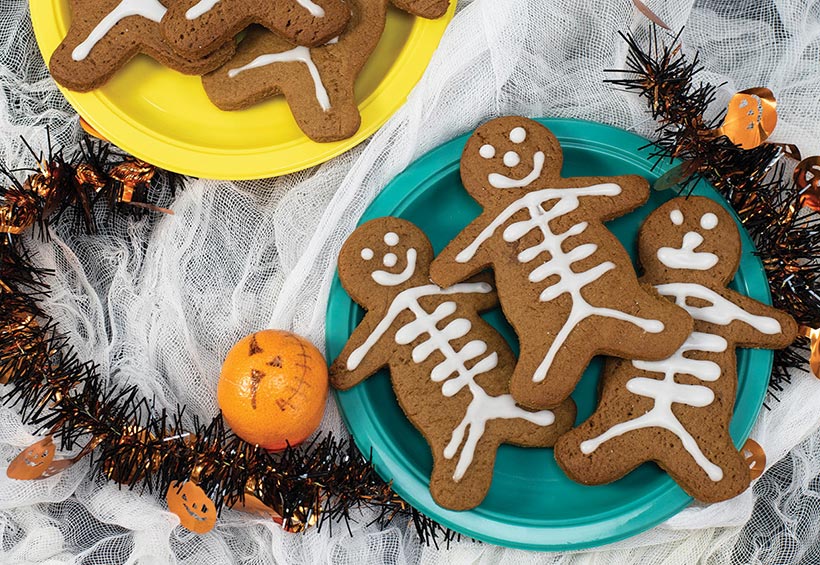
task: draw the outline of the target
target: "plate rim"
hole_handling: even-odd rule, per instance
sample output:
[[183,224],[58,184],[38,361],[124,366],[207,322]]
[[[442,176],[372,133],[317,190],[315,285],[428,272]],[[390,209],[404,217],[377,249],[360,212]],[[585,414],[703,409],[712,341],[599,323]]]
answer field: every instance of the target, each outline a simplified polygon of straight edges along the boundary
[[[347,392],[333,390],[340,413],[348,430],[363,453],[372,452],[374,468],[386,480],[394,479],[394,490],[417,509],[438,522],[464,535],[501,546],[538,551],[559,551],[589,549],[631,537],[662,523],[688,506],[693,500],[671,479],[641,496],[638,501],[647,499],[648,508],[663,506],[653,519],[636,520],[648,512],[645,506],[618,515],[617,520],[623,526],[616,532],[603,535],[592,530],[586,538],[584,531],[599,529],[601,522],[580,525],[568,523],[566,527],[525,527],[479,518],[478,526],[492,524],[493,528],[481,529],[472,524],[464,525],[463,517],[474,515],[481,507],[461,513],[445,509],[433,503],[427,488],[420,497],[404,488],[403,479],[412,478],[412,473],[399,462],[386,462],[380,448],[360,429],[351,426],[350,418],[355,415],[367,415],[362,393],[356,394],[358,386]],[[459,155],[472,130],[439,146],[422,156],[391,180],[367,208],[357,225],[388,212],[402,214],[402,204],[425,185],[434,182],[433,178],[458,165],[458,159],[453,162],[452,155]],[[767,378],[757,385],[757,379],[747,376],[738,386],[738,397],[744,390],[749,396],[748,405],[736,406],[732,419],[733,437],[737,446],[742,445],[755,423],[766,396],[773,359],[772,350],[746,349],[746,366],[767,368]],[[634,133],[604,124],[571,118],[533,118],[551,129],[561,141],[562,147],[578,144],[589,145],[590,140],[567,133],[583,127],[601,136],[616,135],[632,142],[627,147],[639,147],[652,142]],[[753,287],[751,294],[758,300],[771,305],[771,293],[762,263],[746,230],[741,227],[740,233],[746,251],[740,261],[753,261],[756,268],[750,272],[746,287]],[[339,345],[334,343],[334,326],[348,319],[345,305],[334,305],[334,296],[346,297],[353,310],[360,308],[345,292],[335,271],[328,298],[325,336],[328,353]],[[711,186],[703,183],[708,193],[729,211],[740,227],[739,217],[733,209]],[[542,540],[543,536],[554,538],[563,534],[574,533],[574,540],[556,543]],[[661,174],[678,163],[674,161],[658,164],[654,171]],[[604,143],[599,143],[625,158],[627,151]],[[379,426],[371,426],[368,432],[383,437]],[[648,159],[632,154],[634,160],[646,166]],[[391,201],[389,195],[402,189],[398,201]],[[391,478],[384,475],[391,468]],[[492,529],[503,532],[497,536]],[[742,356],[738,355],[739,370]],[[414,186],[408,190],[407,183]]]
[[[370,95],[358,104],[363,117],[359,130],[348,139],[327,143],[312,142],[303,134],[296,141],[310,150],[296,161],[276,159],[277,145],[258,146],[252,149],[237,149],[196,146],[187,141],[174,139],[173,135],[144,126],[140,121],[117,108],[101,88],[85,93],[71,91],[57,83],[57,87],[72,107],[94,129],[115,145],[135,156],[167,170],[186,175],[217,180],[256,180],[276,177],[304,170],[321,164],[357,146],[376,132],[399,110],[422,77],[455,13],[457,0],[451,0],[447,13],[438,19],[430,20],[415,16],[406,41],[388,71]],[[38,47],[47,67],[52,54],[63,39],[57,24],[65,0],[29,0],[30,15]],[[372,119],[364,119],[367,107],[377,103],[383,107]]]

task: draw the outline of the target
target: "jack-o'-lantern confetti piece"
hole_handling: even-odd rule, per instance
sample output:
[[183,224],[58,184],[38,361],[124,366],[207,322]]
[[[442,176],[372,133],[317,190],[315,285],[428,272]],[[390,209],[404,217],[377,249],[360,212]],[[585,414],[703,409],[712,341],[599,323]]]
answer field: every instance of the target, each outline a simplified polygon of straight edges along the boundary
[[754,480],[761,476],[765,469],[766,465],[766,455],[761,445],[750,438],[745,443],[740,452],[748,464],[750,472],[750,479]]
[[799,334],[804,336],[810,339],[810,354],[809,363],[811,371],[815,377],[820,378],[820,328],[815,329],[801,325],[798,330]]
[[671,28],[645,4],[640,0],[632,0],[636,8],[645,16],[652,22],[665,29],[671,31]]
[[773,145],[780,147],[784,155],[796,161],[801,161],[802,157],[801,153],[797,145],[788,143],[778,143],[769,141],[768,144]]
[[215,525],[217,513],[214,503],[198,485],[193,480],[188,480],[183,483],[173,481],[167,490],[166,499],[169,510],[179,517],[181,525],[191,531],[200,534],[208,533]]
[[758,87],[744,90],[737,93],[731,98],[723,124],[713,132],[718,136],[724,135],[733,143],[746,150],[756,148],[765,141],[775,128],[777,121],[776,101],[772,92],[768,88]]
[[41,478],[53,462],[56,451],[56,447],[53,442],[53,438],[49,435],[23,450],[9,465],[7,469],[7,477],[19,480],[33,480]]
[[803,206],[811,208],[812,210],[820,212],[820,156],[811,156],[801,161],[796,167],[794,171],[794,180],[796,184],[801,190],[800,202]]

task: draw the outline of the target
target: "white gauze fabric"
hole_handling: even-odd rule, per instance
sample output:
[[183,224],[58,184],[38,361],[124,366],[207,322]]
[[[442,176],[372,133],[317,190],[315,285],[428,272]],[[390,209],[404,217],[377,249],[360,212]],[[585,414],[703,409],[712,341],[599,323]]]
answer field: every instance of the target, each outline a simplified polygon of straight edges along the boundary
[[[277,179],[239,183],[191,180],[175,200],[160,190],[160,204],[172,207],[176,215],[102,225],[93,237],[61,225],[52,231],[52,243],[31,242],[42,265],[56,270],[47,307],[83,357],[97,361],[109,384],[135,383],[160,405],[187,404],[189,413],[210,419],[217,411],[215,392],[221,360],[239,337],[265,327],[290,328],[323,347],[324,315],[328,290],[340,246],[370,202],[390,179],[423,153],[495,116],[506,114],[573,117],[599,121],[651,136],[655,126],[639,99],[604,85],[604,69],[623,68],[627,49],[616,32],[630,29],[645,38],[647,23],[628,0],[464,0],[425,75],[403,108],[365,144],[317,168]],[[746,494],[722,504],[692,507],[651,531],[605,548],[561,555],[530,553],[462,540],[443,550],[421,545],[409,525],[400,521],[380,532],[365,515],[351,524],[352,536],[342,527],[296,535],[283,532],[275,524],[226,510],[214,531],[201,537],[185,531],[160,500],[90,478],[85,464],[41,482],[16,482],[0,474],[0,560],[4,563],[344,563],[597,563],[817,563],[820,557],[820,434],[820,381],[798,372],[778,403],[762,413],[753,434],[769,456],[769,469]],[[767,85],[778,97],[779,122],[773,139],[797,143],[805,155],[820,154],[820,0],[760,0],[754,3],[725,0],[647,0],[647,4],[675,30],[685,26],[683,40],[688,53],[701,52],[703,80],[721,84],[721,105],[738,89]],[[49,77],[34,40],[25,0],[6,0],[0,4],[0,157],[11,168],[31,165],[19,135],[42,149],[47,125],[57,143],[72,147],[79,134],[77,118]],[[14,409],[0,408],[0,456],[5,463],[35,438]],[[321,428],[346,434],[332,399]]]

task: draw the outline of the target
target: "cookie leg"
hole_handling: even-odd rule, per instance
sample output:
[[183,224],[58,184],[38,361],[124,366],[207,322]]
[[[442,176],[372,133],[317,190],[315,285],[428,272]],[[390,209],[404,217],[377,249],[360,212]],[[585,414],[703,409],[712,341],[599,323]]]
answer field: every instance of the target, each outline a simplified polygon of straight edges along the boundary
[[518,404],[533,409],[548,409],[558,406],[569,397],[592,357],[593,349],[589,342],[580,342],[577,347],[564,347],[559,349],[545,377],[537,383],[534,379],[536,372],[543,364],[551,344],[536,341],[536,335],[529,338],[522,337],[520,341],[521,352],[510,381],[510,392]]
[[[353,83],[348,77],[340,76],[326,72],[319,83],[317,78],[311,78],[311,84],[299,89],[297,83],[281,85],[294,117],[301,130],[315,142],[331,142],[351,137],[359,128],[361,121],[353,90]],[[311,76],[315,72],[309,69]]]
[[430,490],[435,501],[443,507],[453,510],[465,510],[473,508],[479,505],[485,497],[490,487],[495,459],[498,446],[498,442],[486,440],[478,441],[468,467],[464,470],[459,468],[459,463],[463,461],[462,456],[466,447],[463,443],[453,457],[448,458],[445,454],[450,438],[446,437],[448,441],[433,446],[434,464],[430,482]]
[[698,444],[703,453],[720,470],[719,477],[714,476],[710,478],[698,464],[679,449],[662,452],[657,459],[660,466],[665,469],[686,492],[703,502],[717,502],[733,498],[747,489],[750,483],[749,469],[745,461],[734,445],[728,432],[709,430],[708,433],[699,434]]

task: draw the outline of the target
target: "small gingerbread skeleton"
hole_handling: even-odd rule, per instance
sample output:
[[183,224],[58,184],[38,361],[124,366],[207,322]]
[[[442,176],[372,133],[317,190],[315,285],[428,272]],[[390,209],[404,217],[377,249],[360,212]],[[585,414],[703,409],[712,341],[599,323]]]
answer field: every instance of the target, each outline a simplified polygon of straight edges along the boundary
[[692,322],[687,313],[639,285],[629,255],[603,222],[632,211],[648,199],[648,183],[637,175],[561,178],[562,150],[553,134],[541,124],[522,117],[506,117],[490,121],[477,129],[467,142],[461,160],[461,178],[466,189],[485,211],[456,237],[434,261],[430,271],[433,282],[447,287],[491,265],[493,269],[503,311],[520,338],[521,354],[511,382],[511,392],[516,401],[531,408],[549,408],[568,398],[594,354],[660,360],[673,353],[691,331]]
[[[318,142],[329,142],[344,139],[354,135],[360,126],[361,120],[354,90],[356,78],[380,41],[386,20],[387,0],[349,0],[351,19],[345,31],[338,37],[324,45],[313,47],[295,46],[263,29],[251,29],[240,44],[235,57],[226,64],[203,78],[203,85],[211,101],[222,110],[241,110],[276,95],[284,94],[298,126],[308,137]],[[417,15],[437,18],[447,10],[448,0],[422,1],[418,0],[393,1],[395,5]]]
[[642,282],[654,285],[658,292],[684,309],[695,319],[694,331],[674,354],[662,361],[608,360],[603,376],[600,403],[595,413],[581,426],[562,437],[556,447],[556,460],[572,479],[587,484],[599,484],[614,481],[645,461],[657,461],[693,498],[709,503],[732,498],[749,487],[749,466],[733,444],[729,431],[737,385],[735,347],[784,348],[794,340],[798,328],[789,315],[726,288],[738,268],[741,252],[740,234],[732,217],[718,203],[703,197],[675,198],[651,213],[639,233],[639,257],[645,271]]
[[509,377],[516,360],[505,341],[478,313],[497,304],[491,284],[474,280],[443,289],[429,282],[428,269],[434,253],[425,235],[413,224],[397,218],[378,218],[359,227],[344,244],[339,259],[340,280],[353,299],[367,309],[367,313],[330,369],[331,381],[336,388],[349,389],[385,366],[389,367],[393,387],[402,410],[431,446],[434,464],[429,486],[434,499],[443,507],[460,510],[476,507],[489,490],[497,447],[504,442],[522,446],[551,446],[573,423],[576,409],[570,399],[553,410],[531,411],[518,407],[509,393]]

